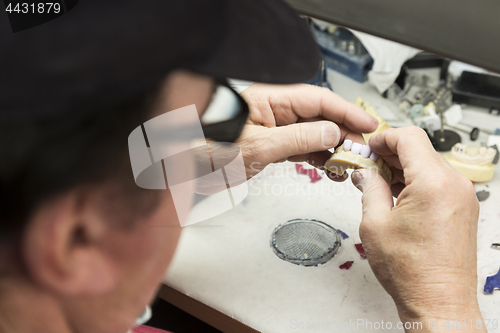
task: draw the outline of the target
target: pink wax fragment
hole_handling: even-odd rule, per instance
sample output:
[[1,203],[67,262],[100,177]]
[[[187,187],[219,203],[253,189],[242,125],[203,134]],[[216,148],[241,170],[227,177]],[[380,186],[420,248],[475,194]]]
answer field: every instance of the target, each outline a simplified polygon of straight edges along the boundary
[[311,183],[314,183],[320,180],[322,177],[318,174],[316,169],[309,169],[308,172],[308,174],[310,178]]
[[350,269],[353,263],[353,261],[348,261],[338,267],[341,269],[346,269],[346,270]]
[[315,168],[310,169],[306,169],[300,164],[295,164],[296,170],[298,174],[301,174],[308,175],[312,184],[323,178],[320,176]]
[[296,170],[298,174],[302,174],[306,173],[303,166],[300,164],[295,164]]
[[359,244],[355,244],[355,246],[362,259],[366,259],[367,257],[365,253],[364,249],[361,243],[357,243]]

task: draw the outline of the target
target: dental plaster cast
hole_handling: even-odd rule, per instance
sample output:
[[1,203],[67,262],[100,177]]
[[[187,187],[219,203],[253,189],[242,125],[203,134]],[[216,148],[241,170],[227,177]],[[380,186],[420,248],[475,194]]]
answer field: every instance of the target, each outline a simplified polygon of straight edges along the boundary
[[[325,168],[341,177],[347,169],[355,169],[362,168],[369,169],[380,174],[390,186],[393,174],[383,159],[373,152],[368,145],[362,145],[358,143],[354,143],[350,140],[345,140],[343,144],[337,148],[330,158],[325,164]],[[381,118],[369,104],[358,97],[355,102],[355,104],[362,108],[377,120],[379,124],[378,128],[374,132],[362,135],[367,143],[371,136],[384,130],[390,128],[386,121]]]
[[370,106],[368,102],[364,102],[362,98],[358,96],[355,102],[355,104],[363,109],[369,114],[377,120],[379,125],[375,131],[371,133],[364,133],[363,136],[365,140],[366,144],[368,141],[371,136],[391,127],[387,123],[384,119],[379,116],[374,109]]
[[453,158],[463,163],[475,165],[487,165],[492,163],[494,158],[496,154],[496,149],[492,148],[473,146],[474,145],[468,146],[460,143],[456,143],[452,148],[451,153]]
[[496,166],[493,161],[497,153],[496,149],[476,146],[469,146],[459,143],[458,143],[452,147],[451,152],[444,154],[444,156],[450,164],[458,171],[472,181],[477,182],[485,182],[492,179],[495,171]]
[[335,150],[335,152],[325,164],[325,167],[330,171],[338,175],[343,175],[347,169],[355,169],[362,168],[369,169],[380,174],[390,186],[392,178],[392,173],[383,159],[379,157],[376,153],[372,152],[368,145],[362,145],[358,143],[354,143],[350,140],[345,140],[343,144]]

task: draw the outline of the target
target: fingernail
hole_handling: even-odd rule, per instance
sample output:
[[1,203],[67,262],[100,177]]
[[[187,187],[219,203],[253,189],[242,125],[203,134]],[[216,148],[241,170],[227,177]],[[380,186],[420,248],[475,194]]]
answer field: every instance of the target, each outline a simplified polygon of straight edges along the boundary
[[332,123],[326,125],[322,125],[321,130],[321,137],[322,143],[325,148],[331,148],[335,147],[338,143],[339,139],[339,132],[337,126]]
[[351,178],[352,182],[356,188],[362,192],[363,192],[363,175],[357,170],[356,170],[351,174]]

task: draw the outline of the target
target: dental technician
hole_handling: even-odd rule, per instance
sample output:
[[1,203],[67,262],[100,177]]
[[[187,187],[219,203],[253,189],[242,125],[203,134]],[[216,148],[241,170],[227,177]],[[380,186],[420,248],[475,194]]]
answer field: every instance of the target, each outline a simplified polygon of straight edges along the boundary
[[[42,25],[13,34],[6,19],[0,21],[0,333],[124,333],[132,328],[135,320],[154,297],[175,250],[181,231],[177,215],[189,211],[192,197],[187,192],[181,205],[173,202],[171,190],[145,190],[134,184],[127,144],[128,134],[146,121],[164,113],[194,104],[202,119],[216,88],[227,77],[258,82],[242,92],[241,110],[249,112],[242,128],[236,126],[232,138],[241,148],[249,178],[269,164],[287,159],[322,166],[330,154],[326,151],[341,144],[346,138],[362,143],[361,133],[375,131],[377,120],[325,88],[299,84],[315,75],[320,59],[316,45],[305,23],[281,0],[119,0],[102,1],[82,0],[68,13]],[[370,138],[370,148],[386,160],[395,175],[391,189],[379,175],[363,169],[352,173],[352,183],[363,192],[363,216],[359,233],[373,272],[394,301],[402,322],[420,321],[424,323],[438,319],[482,320],[477,301],[476,237],[479,208],[472,183],[455,171],[433,148],[422,129],[413,127],[386,130]],[[431,332],[487,332],[474,327],[465,329],[442,328]],[[184,165],[186,174],[195,172],[193,165]],[[169,228],[153,228],[161,222]],[[344,181],[344,176],[332,180]]]

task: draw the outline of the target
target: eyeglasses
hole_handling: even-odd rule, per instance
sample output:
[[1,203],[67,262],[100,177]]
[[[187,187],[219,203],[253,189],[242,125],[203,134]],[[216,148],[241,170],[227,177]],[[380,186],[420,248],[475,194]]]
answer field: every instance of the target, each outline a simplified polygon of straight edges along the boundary
[[235,142],[239,137],[248,117],[249,109],[245,100],[235,91],[231,88],[225,80],[218,80],[213,96],[205,112],[201,118],[202,129],[206,138],[221,142]]
[[[248,104],[225,82],[220,82],[215,87],[213,96],[201,119],[194,104],[164,113],[149,120],[132,131],[128,138],[130,158],[135,181],[138,186],[147,189],[169,189],[173,199],[176,208],[181,226],[187,225],[188,221],[187,211],[182,206],[188,192],[209,194],[226,191],[228,196],[215,208],[196,219],[190,219],[190,224],[218,215],[230,209],[239,203],[246,197],[248,190],[246,186],[240,187],[247,179],[242,153],[237,144],[230,143],[237,140],[245,124],[249,111]],[[205,140],[207,138],[222,142],[226,151],[220,156],[212,155],[211,149]]]

